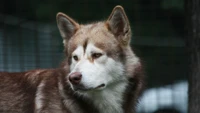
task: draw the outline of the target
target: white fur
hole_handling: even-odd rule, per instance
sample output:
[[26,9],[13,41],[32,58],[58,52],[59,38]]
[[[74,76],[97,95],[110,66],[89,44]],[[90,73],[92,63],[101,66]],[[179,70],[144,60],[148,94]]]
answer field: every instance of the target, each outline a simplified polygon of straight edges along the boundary
[[[101,50],[93,45],[94,44],[88,44],[85,54],[82,46],[78,46],[76,50],[72,53],[72,57],[73,55],[77,55],[79,59],[79,61],[78,62],[72,59],[72,63],[70,67],[71,73],[76,72],[81,72],[82,76],[82,78],[81,83],[87,88],[94,88],[102,84],[108,85],[109,84],[116,81],[120,80],[125,79],[125,76],[123,76],[124,72],[124,70],[123,66],[121,62],[118,62],[107,56],[106,53]],[[103,55],[99,58],[95,59],[93,63],[89,60],[91,57],[92,53],[102,53]]]
[[66,44],[66,40],[64,38],[63,43],[65,47]]
[[37,88],[35,102],[35,108],[38,112],[39,109],[40,111],[43,105],[43,101],[42,100],[44,96],[43,93],[43,89],[45,85],[42,81],[39,86]]
[[[123,64],[119,61],[115,61],[115,60],[107,56],[105,52],[100,49],[96,47],[92,44],[88,44],[84,54],[83,46],[78,46],[76,50],[71,54],[73,55],[71,56],[76,55],[80,58],[78,62],[72,59],[72,63],[70,67],[71,71],[71,73],[75,72],[79,72],[83,75],[82,76],[81,84],[83,84],[85,88],[91,89],[94,90],[80,92],[78,91],[82,96],[83,94],[86,98],[90,98],[93,101],[95,105],[100,111],[100,113],[123,113],[122,106],[121,106],[123,101],[122,96],[123,93],[127,84],[127,80],[125,75],[124,77],[124,68]],[[102,53],[102,56],[96,59],[95,58],[93,62],[91,62],[92,53]],[[105,87],[99,89],[92,89],[94,88],[95,88],[102,84],[105,84]],[[73,85],[71,85],[71,86],[73,90]]]
[[[62,37],[65,38],[67,37],[68,39],[67,35],[70,33],[72,33],[75,28],[75,27],[70,20],[65,17],[61,16],[60,16],[58,24],[58,28],[61,30],[59,30]],[[68,31],[70,32],[65,32]]]
[[[78,62],[73,59],[73,57],[75,54],[78,58],[79,59],[81,60],[83,56],[83,53],[84,51],[82,46],[78,46],[76,50],[72,53],[72,65],[71,63],[70,68],[71,72],[75,71],[78,71],[76,67],[75,69],[75,67]],[[74,71],[72,71],[72,70],[73,70]]]
[[93,101],[96,106],[100,111],[100,113],[123,113],[122,106],[123,99],[123,95],[122,95],[124,91],[127,84],[126,82],[120,81],[122,82],[118,82],[111,85],[113,86],[108,86],[108,87],[101,91],[96,91],[88,93],[88,97],[93,100]]

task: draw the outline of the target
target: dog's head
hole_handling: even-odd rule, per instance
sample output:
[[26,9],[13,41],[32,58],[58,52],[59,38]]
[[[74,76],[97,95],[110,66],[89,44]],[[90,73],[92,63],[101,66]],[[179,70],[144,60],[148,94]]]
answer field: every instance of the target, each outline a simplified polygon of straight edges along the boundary
[[107,21],[94,23],[91,24],[81,25],[76,22],[68,16],[62,13],[57,13],[57,21],[58,27],[62,36],[65,49],[65,52],[67,56],[67,61],[66,65],[70,65],[70,72],[68,76],[67,74],[67,79],[71,86],[73,90],[81,91],[96,90],[102,90],[120,81],[126,81],[127,79],[125,75],[125,57],[126,59],[125,53],[126,49],[130,47],[129,46],[131,35],[131,31],[128,19],[122,7],[117,5],[113,10]]

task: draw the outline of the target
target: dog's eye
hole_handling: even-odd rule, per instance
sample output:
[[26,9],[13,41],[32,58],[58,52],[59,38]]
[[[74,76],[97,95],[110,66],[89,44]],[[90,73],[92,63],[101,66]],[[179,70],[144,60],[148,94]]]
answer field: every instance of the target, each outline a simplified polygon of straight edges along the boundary
[[92,58],[94,59],[98,58],[102,56],[102,53],[92,53]]
[[78,56],[74,55],[73,58],[75,61],[78,61]]

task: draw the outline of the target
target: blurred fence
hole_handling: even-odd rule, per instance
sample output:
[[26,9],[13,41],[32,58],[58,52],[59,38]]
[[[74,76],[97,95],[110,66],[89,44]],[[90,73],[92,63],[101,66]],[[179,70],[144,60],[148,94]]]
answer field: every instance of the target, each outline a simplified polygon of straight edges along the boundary
[[62,59],[63,57],[63,53],[62,40],[55,25],[51,24],[45,24],[34,22],[28,21],[14,17],[6,15],[0,15],[5,19],[0,22],[0,71],[8,71],[15,72],[28,70],[38,68],[45,68],[58,67],[59,63]]

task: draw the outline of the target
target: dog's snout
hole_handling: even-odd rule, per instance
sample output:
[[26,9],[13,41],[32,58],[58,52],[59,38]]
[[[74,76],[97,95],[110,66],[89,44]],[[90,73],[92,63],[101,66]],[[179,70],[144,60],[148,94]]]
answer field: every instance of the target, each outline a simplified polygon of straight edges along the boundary
[[82,74],[79,72],[73,72],[75,73],[71,73],[69,76],[69,80],[71,83],[76,85],[79,84],[82,78]]

